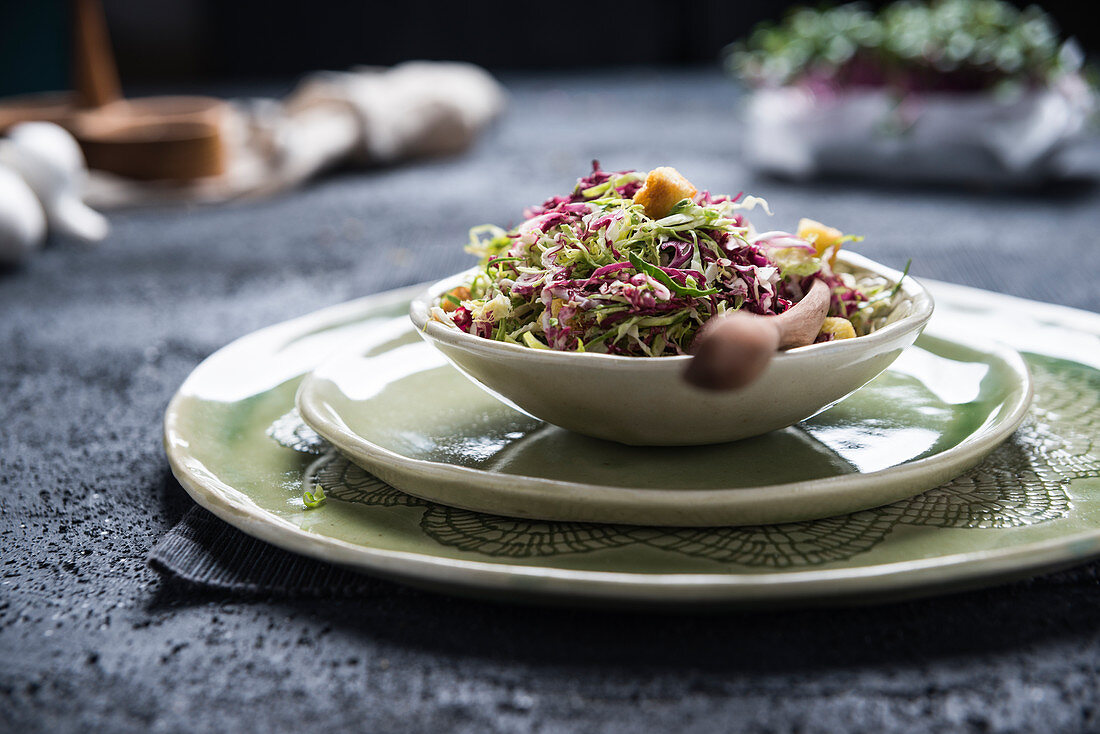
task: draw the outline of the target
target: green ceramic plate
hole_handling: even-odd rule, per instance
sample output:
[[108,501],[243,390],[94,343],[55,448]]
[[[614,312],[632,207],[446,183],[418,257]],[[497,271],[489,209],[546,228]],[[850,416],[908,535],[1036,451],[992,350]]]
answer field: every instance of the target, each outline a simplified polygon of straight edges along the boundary
[[325,363],[304,380],[296,402],[304,421],[353,461],[392,486],[426,500],[475,511],[529,519],[643,525],[708,527],[784,523],[845,514],[898,501],[942,484],[976,465],[1020,425],[1032,397],[1027,368],[1016,352],[996,345],[980,349],[924,336],[885,373],[835,407],[797,426],[733,443],[688,447],[634,447],[584,436],[541,422],[493,398],[452,367],[438,350],[420,340],[410,324],[407,335],[370,350],[369,356],[344,355]]
[[[430,503],[396,490],[346,460],[300,421],[292,405],[303,375],[341,350],[348,354],[380,354],[406,342],[405,313],[413,289],[353,302],[260,331],[227,346],[200,365],[173,399],[166,414],[165,442],[172,469],[198,503],[250,534],[287,549],[409,583],[479,595],[597,603],[769,605],[861,601],[978,585],[1070,564],[1100,555],[1100,450],[1094,446],[1100,389],[1100,316],[933,283],[939,310],[929,330],[996,337],[1025,352],[1036,385],[1033,409],[1018,431],[977,467],[942,486],[898,503],[823,520],[738,528],[673,528],[513,520]],[[304,510],[301,492],[319,482],[331,498],[316,510]]]

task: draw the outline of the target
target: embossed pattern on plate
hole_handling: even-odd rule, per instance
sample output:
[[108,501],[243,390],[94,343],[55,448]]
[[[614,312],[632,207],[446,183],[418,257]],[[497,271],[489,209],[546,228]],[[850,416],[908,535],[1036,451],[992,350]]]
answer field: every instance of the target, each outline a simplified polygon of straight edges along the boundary
[[1027,368],[1013,351],[992,346],[974,348],[924,335],[891,368],[838,405],[801,424],[733,443],[683,447],[635,447],[588,437],[538,421],[483,392],[427,344],[418,342],[410,327],[408,344],[398,339],[367,357],[346,354],[323,364],[304,380],[296,399],[303,420],[351,459],[404,492],[452,507],[527,519],[643,525],[704,527],[783,523],[840,515],[890,503],[937,486],[977,464],[1023,421],[1032,392]]
[[307,447],[297,438],[306,427],[295,409],[277,421],[270,435],[288,448],[327,455],[325,460],[308,469],[304,482],[322,485],[330,497],[341,501],[383,506],[399,505],[425,508],[420,527],[425,534],[441,544],[494,557],[528,557],[590,552],[644,543],[663,550],[735,565],[781,568],[809,566],[854,558],[876,546],[898,525],[980,529],[1020,527],[1059,519],[1068,513],[1072,505],[1065,489],[1072,480],[1100,478],[1100,460],[1093,451],[1097,414],[1081,409],[1079,395],[1100,394],[1100,382],[1065,365],[1036,357],[1032,361],[1039,395],[1033,415],[1010,441],[1000,447],[979,467],[937,488],[898,503],[838,517],[796,523],[736,528],[642,528],[593,524],[525,522],[432,504],[396,490],[342,455],[318,436]]
[[[1100,556],[1100,447],[1095,446],[1100,409],[1100,316],[934,283],[941,319],[958,331],[998,337],[1023,350],[1035,379],[1034,409],[1021,428],[979,466],[942,487],[902,502],[838,518],[765,527],[717,528],[654,528],[511,520],[433,505],[397,491],[335,454],[291,412],[302,373],[341,347],[363,354],[385,346],[385,324],[401,316],[412,289],[354,302],[262,331],[231,344],[199,367],[173,400],[166,415],[166,445],[173,470],[189,493],[201,504],[246,532],[285,548],[410,583],[478,595],[607,603],[766,605],[870,600],[982,585]],[[303,510],[301,491],[320,480],[332,499],[317,510]]]

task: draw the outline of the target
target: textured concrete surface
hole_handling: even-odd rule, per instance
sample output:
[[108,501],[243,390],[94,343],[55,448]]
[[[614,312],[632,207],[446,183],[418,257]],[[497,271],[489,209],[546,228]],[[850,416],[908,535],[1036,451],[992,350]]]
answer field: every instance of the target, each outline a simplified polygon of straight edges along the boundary
[[280,199],[210,208],[151,209],[114,214],[111,238],[94,248],[60,240],[23,268],[0,273],[0,731],[408,730],[574,732],[599,731],[1080,731],[1100,729],[1100,592],[1095,565],[1022,584],[910,603],[846,610],[690,615],[652,615],[501,606],[447,598],[380,583],[378,597],[359,601],[243,599],[166,587],[145,565],[145,552],[190,505],[168,471],[160,445],[160,414],[180,381],[209,352],[250,331],[348,298],[454,271],[466,262],[460,246],[468,225],[512,221],[523,206],[569,186],[595,156],[614,169],[669,163],[712,191],[745,190],[768,197],[783,228],[804,214],[868,236],[862,251],[898,267],[912,254],[914,273],[1100,311],[1100,294],[1087,277],[1065,284],[1066,271],[1100,272],[1100,192],[1078,186],[1026,195],[838,185],[802,187],[754,178],[739,165],[733,91],[714,73],[637,73],[512,79],[511,112],[471,153],[454,159],[335,176]]

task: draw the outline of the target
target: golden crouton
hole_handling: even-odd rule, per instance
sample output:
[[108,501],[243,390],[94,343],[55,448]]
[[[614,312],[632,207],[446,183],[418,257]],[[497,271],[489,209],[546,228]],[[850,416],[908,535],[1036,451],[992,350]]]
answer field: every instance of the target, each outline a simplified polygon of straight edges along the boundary
[[633,196],[633,201],[642,205],[647,216],[653,219],[659,219],[667,215],[674,205],[684,199],[692,199],[697,192],[696,188],[673,167],[659,167],[649,172],[643,187]]
[[856,334],[852,323],[847,319],[840,317],[827,317],[824,321],[821,329],[820,334],[824,334],[831,335],[834,340],[855,338]]
[[[447,296],[452,296],[459,301],[469,300],[471,297],[471,292],[469,288],[465,286],[459,286],[447,292]],[[441,301],[441,307],[444,312],[451,312],[457,310],[458,306],[450,299],[444,297]]]
[[837,229],[807,218],[803,218],[798,222],[797,236],[812,242],[816,248],[818,256],[822,256],[827,249],[839,243],[843,237],[843,233]]

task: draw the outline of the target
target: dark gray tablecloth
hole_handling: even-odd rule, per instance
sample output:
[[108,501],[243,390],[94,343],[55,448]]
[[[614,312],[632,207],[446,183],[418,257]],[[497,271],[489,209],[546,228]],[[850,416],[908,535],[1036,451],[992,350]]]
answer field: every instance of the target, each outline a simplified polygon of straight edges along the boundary
[[[734,91],[716,73],[635,73],[512,78],[511,113],[472,153],[457,158],[334,177],[279,199],[211,208],[157,209],[114,214],[112,236],[97,248],[58,241],[24,268],[0,274],[0,729],[58,731],[304,730],[606,731],[747,729],[764,731],[1087,730],[1100,728],[1100,592],[1095,565],[1000,588],[902,604],[844,610],[657,615],[492,605],[428,594],[365,578],[352,599],[314,598],[305,582],[296,596],[260,577],[248,596],[162,580],[146,563],[147,553],[192,506],[167,469],[160,444],[160,416],[173,391],[199,361],[225,343],[259,327],[364,294],[455,271],[468,262],[460,247],[467,226],[487,221],[511,223],[525,204],[567,188],[595,157],[611,168],[673,165],[711,191],[749,191],[769,198],[780,229],[807,215],[868,236],[860,251],[897,267],[913,256],[913,273],[1098,311],[1100,191],[1076,185],[1029,193],[886,188],[852,184],[798,186],[752,177],[739,163]],[[223,528],[200,519],[191,541],[219,542]]]

